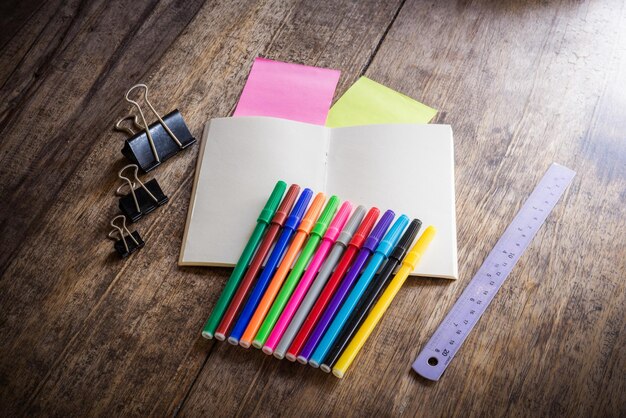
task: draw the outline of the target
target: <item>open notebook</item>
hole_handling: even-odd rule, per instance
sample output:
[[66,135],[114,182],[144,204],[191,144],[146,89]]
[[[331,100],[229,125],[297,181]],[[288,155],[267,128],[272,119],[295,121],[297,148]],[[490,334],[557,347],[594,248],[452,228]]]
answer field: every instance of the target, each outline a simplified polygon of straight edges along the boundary
[[342,201],[349,200],[354,204],[378,207],[382,212],[387,209],[422,220],[423,226],[434,225],[438,233],[413,275],[454,279],[458,277],[455,210],[453,138],[450,125],[377,125],[335,128],[265,117],[215,118],[207,123],[203,136],[179,264],[183,265],[234,266],[254,227],[258,215],[277,180],[294,183],[328,195],[336,194]]

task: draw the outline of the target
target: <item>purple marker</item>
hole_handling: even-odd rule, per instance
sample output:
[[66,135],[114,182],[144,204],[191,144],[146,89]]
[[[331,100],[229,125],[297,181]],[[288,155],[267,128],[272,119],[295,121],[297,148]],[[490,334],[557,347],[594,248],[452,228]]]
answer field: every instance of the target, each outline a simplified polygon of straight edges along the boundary
[[337,312],[353,285],[366,262],[375,249],[390,225],[395,215],[392,210],[387,210],[380,219],[367,239],[358,254],[356,259],[350,268],[316,326],[297,358],[299,362],[306,363],[322,338],[327,328]]

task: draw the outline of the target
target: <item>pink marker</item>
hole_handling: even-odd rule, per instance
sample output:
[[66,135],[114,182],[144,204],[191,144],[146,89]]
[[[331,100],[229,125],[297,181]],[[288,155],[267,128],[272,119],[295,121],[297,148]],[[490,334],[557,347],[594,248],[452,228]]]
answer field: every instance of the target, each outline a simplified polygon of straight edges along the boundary
[[306,271],[297,286],[274,327],[263,348],[263,351],[271,354],[278,344],[299,306],[306,294],[321,266],[344,226],[352,209],[351,203],[346,200],[342,205],[327,230],[315,254],[311,260]]

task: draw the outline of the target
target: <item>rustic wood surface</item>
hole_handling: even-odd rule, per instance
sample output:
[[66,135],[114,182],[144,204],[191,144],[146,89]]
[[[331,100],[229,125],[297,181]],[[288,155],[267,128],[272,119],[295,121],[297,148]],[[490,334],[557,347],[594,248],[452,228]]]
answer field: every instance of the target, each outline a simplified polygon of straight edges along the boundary
[[[0,3],[0,415],[6,416],[158,415],[219,416],[405,415],[410,416],[626,416],[626,292],[626,4],[622,1],[441,1],[383,0],[316,2],[278,1],[114,1],[6,0]],[[197,138],[206,119],[232,113],[254,57],[260,56],[340,69],[342,74],[336,98],[362,74],[441,110],[436,122],[452,124],[455,138],[460,281],[413,279],[405,286],[343,381],[314,370],[199,337],[201,328],[229,274],[229,269],[180,268],[176,265],[192,183],[197,146],[165,164],[155,173],[171,202],[137,224],[148,245],[124,262],[112,254],[112,242],[104,238],[116,209],[116,172],[124,163],[119,152],[124,136],[111,131],[111,124],[129,110],[122,95],[134,82],[149,82],[152,102],[164,113],[178,106]],[[550,163],[555,160],[577,171],[578,175],[440,382],[428,383],[412,372],[409,366]]]

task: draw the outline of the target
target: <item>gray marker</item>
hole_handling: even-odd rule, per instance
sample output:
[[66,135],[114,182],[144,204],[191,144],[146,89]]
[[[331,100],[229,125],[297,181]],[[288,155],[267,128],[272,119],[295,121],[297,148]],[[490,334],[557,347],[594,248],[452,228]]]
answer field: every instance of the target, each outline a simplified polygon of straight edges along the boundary
[[[323,288],[341,257],[352,237],[361,223],[366,213],[365,207],[358,206],[348,221],[332,248],[330,253],[320,269],[317,276],[293,317],[289,325],[273,353],[275,357],[282,359],[292,343],[300,328],[306,319],[311,309],[317,300]],[[295,357],[288,355],[287,359],[291,361],[296,361]]]

